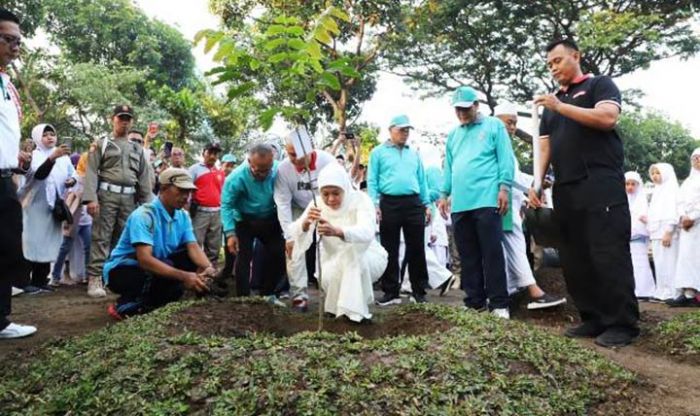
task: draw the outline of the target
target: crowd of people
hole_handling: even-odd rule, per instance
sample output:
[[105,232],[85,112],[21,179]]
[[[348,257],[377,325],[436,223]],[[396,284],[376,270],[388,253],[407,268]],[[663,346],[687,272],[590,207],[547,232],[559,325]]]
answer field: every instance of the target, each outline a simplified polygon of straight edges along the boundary
[[[119,296],[107,313],[119,320],[149,311],[181,298],[186,289],[201,294],[234,288],[236,296],[260,295],[273,305],[308,311],[310,284],[322,288],[324,312],[356,322],[372,319],[369,305],[389,306],[405,300],[425,304],[428,289],[444,295],[459,281],[465,308],[509,319],[512,296],[522,292],[529,297],[528,309],[552,308],[567,302],[565,298],[546,293],[536,283],[528,253],[534,244],[523,221],[524,210],[554,205],[560,236],[559,252],[569,291],[583,323],[566,331],[568,337],[593,337],[604,346],[627,345],[638,335],[638,298],[663,301],[672,306],[700,305],[700,226],[700,148],[693,153],[691,174],[679,188],[672,166],[661,162],[649,168],[654,190],[649,203],[637,172],[623,173],[622,142],[614,129],[621,109],[621,95],[610,78],[582,74],[578,46],[568,38],[547,46],[547,65],[561,88],[556,93],[536,97],[535,102],[544,108],[540,134],[532,143],[541,149],[540,176],[553,167],[554,185],[547,197],[532,186],[537,178],[521,172],[510,142],[517,132],[518,108],[509,102],[498,105],[493,116],[482,115],[476,90],[466,85],[455,90],[451,99],[457,125],[448,135],[444,149],[409,141],[413,127],[407,114],[396,115],[389,121],[388,139],[370,151],[368,166],[360,164],[359,142],[346,130],[327,150],[299,145],[313,142],[306,128],[295,128],[283,139],[276,136],[252,143],[240,162],[217,142],[207,144],[200,155],[188,154],[182,147],[167,146],[155,152],[156,124],[150,123],[146,134],[134,128],[135,110],[129,105],[116,105],[111,114],[112,133],[92,142],[84,153],[76,153],[51,124],[39,124],[31,130],[31,142],[20,151],[20,98],[5,72],[0,72],[3,97],[0,101],[0,213],[1,217],[0,339],[31,335],[37,328],[9,322],[11,294],[49,292],[60,286],[86,283],[89,297],[106,297],[106,288]],[[19,19],[0,8],[0,66],[5,67],[19,54]],[[649,243],[653,251],[654,275],[648,256]],[[218,264],[223,245],[224,265]],[[374,300],[375,287],[383,295]],[[186,160],[198,160],[187,169]]]

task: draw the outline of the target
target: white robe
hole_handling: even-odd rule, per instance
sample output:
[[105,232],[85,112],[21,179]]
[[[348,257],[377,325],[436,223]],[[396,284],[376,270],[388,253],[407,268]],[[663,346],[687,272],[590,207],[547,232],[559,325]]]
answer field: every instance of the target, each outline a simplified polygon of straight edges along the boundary
[[648,216],[648,204],[643,189],[643,181],[637,172],[627,172],[625,175],[626,180],[634,180],[637,184],[637,191],[633,194],[628,194],[628,201],[630,209],[631,227],[631,234],[630,249],[635,281],[635,295],[639,298],[655,297],[656,285],[649,261],[649,234],[646,223],[641,219]]
[[[364,193],[351,190],[349,185],[344,196],[343,207],[337,212],[321,203],[322,217],[335,226],[343,229],[344,239],[336,237],[324,237],[319,239],[320,249],[320,257],[317,261],[318,266],[322,272],[320,280],[325,295],[324,310],[338,317],[344,315],[353,321],[359,322],[363,319],[371,319],[372,315],[369,311],[369,306],[374,300],[372,283],[380,278],[386,267],[388,259],[387,251],[375,240],[376,218],[376,211],[370,198]],[[313,204],[312,202],[300,218],[290,225],[290,234],[295,242],[294,256],[302,256],[312,243],[314,229],[312,225],[307,232],[303,231],[302,224]],[[322,187],[323,170],[319,178],[319,187]]]
[[[671,166],[665,163],[659,163],[651,166],[650,173],[653,167],[659,168],[662,178],[662,183],[655,186],[649,208],[647,227],[649,231],[656,274],[656,289],[654,297],[663,300],[675,298],[678,294],[674,282],[678,253],[678,233],[677,226],[678,220],[677,203],[678,185],[674,170]],[[672,233],[671,247],[664,247],[661,240],[666,232]]]
[[[700,171],[691,168],[691,174],[682,185],[679,192],[678,205],[679,215],[686,216],[695,221],[695,224],[687,231],[680,228],[679,232],[678,247],[678,256],[675,274],[674,284],[676,289],[694,289],[700,291]],[[693,154],[700,154],[700,149],[696,149]]]
[[534,276],[527,258],[527,246],[522,229],[522,219],[520,215],[520,209],[525,199],[525,192],[529,189],[533,180],[533,176],[520,172],[516,159],[514,181],[512,191],[513,192],[511,209],[512,221],[512,231],[504,231],[504,235],[502,243],[506,268],[508,294],[510,295],[518,291],[518,289],[527,287],[536,284]]

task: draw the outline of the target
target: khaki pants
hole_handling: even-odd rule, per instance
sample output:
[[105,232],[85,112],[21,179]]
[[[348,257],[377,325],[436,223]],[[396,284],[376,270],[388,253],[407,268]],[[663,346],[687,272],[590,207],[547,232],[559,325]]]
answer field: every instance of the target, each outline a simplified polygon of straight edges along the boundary
[[94,220],[92,228],[92,241],[90,251],[90,262],[88,268],[88,276],[97,276],[102,277],[102,271],[105,261],[109,255],[111,250],[116,244],[120,237],[128,216],[132,213],[136,206],[135,201],[135,195],[122,194],[109,192],[104,190],[98,190],[98,200],[100,205],[98,217]]
[[222,243],[222,227],[220,211],[204,211],[199,207],[192,221],[195,235],[198,244],[203,247],[205,253],[214,267],[216,267]]

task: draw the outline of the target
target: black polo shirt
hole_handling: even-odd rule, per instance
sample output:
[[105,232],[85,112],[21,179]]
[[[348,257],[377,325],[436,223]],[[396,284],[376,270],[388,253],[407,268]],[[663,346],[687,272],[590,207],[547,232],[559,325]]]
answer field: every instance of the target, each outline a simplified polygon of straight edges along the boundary
[[[561,183],[568,183],[582,180],[602,170],[622,174],[624,158],[622,142],[616,130],[608,131],[599,130],[585,126],[556,112],[545,109],[541,120],[540,131],[541,136],[549,136],[551,145],[551,162],[553,166],[556,182]],[[567,89],[560,89],[556,94],[561,102],[584,108],[593,108],[602,103],[611,103],[621,106],[621,95],[617,87],[609,77],[603,76],[584,76],[574,81]]]

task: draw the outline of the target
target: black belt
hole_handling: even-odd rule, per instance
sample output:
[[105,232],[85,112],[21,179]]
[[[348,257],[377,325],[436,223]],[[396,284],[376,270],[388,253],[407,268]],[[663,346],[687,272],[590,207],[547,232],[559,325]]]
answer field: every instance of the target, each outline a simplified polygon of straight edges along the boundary
[[401,195],[395,195],[381,194],[381,198],[385,199],[394,200],[401,200],[410,199],[414,198],[419,197],[419,194]]

